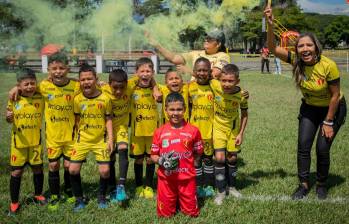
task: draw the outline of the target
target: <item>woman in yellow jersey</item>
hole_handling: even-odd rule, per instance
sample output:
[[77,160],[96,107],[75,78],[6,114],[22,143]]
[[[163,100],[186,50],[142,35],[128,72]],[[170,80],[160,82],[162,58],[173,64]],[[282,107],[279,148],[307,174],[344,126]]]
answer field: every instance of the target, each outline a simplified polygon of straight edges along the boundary
[[204,50],[195,50],[188,52],[180,54],[175,53],[163,47],[152,38],[150,37],[149,33],[146,33],[150,44],[154,46],[159,53],[164,56],[167,60],[176,65],[177,65],[178,70],[183,71],[181,72],[192,74],[194,62],[199,58],[202,57],[206,58],[210,61],[212,70],[212,76],[217,79],[221,72],[221,68],[226,64],[231,62],[230,57],[226,52],[225,41],[225,37],[223,32],[216,28],[206,34],[203,45]]
[[311,148],[318,129],[319,130],[316,140],[317,170],[316,180],[317,178],[316,191],[317,197],[324,200],[327,196],[326,181],[329,173],[330,155],[330,148],[335,137],[341,125],[344,123],[346,115],[346,103],[343,94],[340,90],[340,82],[339,71],[335,62],[321,54],[320,44],[314,35],[310,33],[301,34],[297,40],[295,46],[295,52],[292,52],[278,46],[275,46],[273,30],[273,17],[271,8],[267,7],[264,12],[269,24],[268,29],[268,47],[278,58],[293,65],[293,75],[296,85],[301,91],[303,96],[299,114],[298,149],[297,153],[298,175],[300,183],[298,187],[292,195],[292,199],[301,199],[305,197],[309,191],[309,176],[311,157],[310,159]]

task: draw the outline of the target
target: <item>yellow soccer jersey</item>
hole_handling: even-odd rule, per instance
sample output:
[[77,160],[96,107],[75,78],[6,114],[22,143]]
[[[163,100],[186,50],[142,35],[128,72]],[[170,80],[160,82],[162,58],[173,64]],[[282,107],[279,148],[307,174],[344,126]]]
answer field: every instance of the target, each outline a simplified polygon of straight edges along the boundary
[[44,104],[43,96],[37,93],[31,97],[22,97],[16,102],[9,101],[6,109],[13,111],[14,119],[12,131],[12,137],[15,148],[23,148],[36,146],[41,144],[41,130],[43,114]]
[[45,80],[39,84],[38,90],[44,98],[45,102],[45,112],[46,134],[46,138],[58,143],[68,142],[73,140],[73,129],[75,121],[73,107],[74,100],[74,96],[80,91],[80,87],[79,82],[73,81],[75,80],[70,80],[68,84],[64,86],[58,86],[49,81]]
[[112,93],[112,89],[109,85],[105,85],[101,88],[104,93],[107,93],[111,100],[113,116],[113,123],[114,131],[118,126],[123,125],[127,127],[129,122],[129,109],[131,93],[132,93],[133,89],[128,86],[124,94],[120,98],[116,98]]
[[157,105],[153,97],[153,92],[151,88],[147,88],[135,87],[132,94],[131,101],[131,108],[130,106],[131,114],[131,125],[132,135],[139,137],[144,136],[153,136],[154,131],[158,126],[158,114]]
[[242,96],[241,92],[242,92],[241,88],[237,86],[235,93],[228,94],[223,92],[220,82],[217,80],[210,80],[210,84],[215,96],[214,99],[214,120],[213,125],[214,129],[221,129],[226,130],[226,129],[230,130],[234,129],[240,125],[240,121],[239,110],[242,109],[248,109],[248,104],[247,99]]
[[81,143],[96,144],[102,141],[106,141],[107,136],[106,129],[106,118],[112,116],[112,106],[111,101],[107,94],[102,93],[96,97],[92,98],[87,98],[81,93],[74,98],[74,111],[75,115],[79,115],[80,118],[78,130],[77,143]]
[[[305,66],[305,76],[301,82],[300,89],[307,104],[315,106],[324,107],[329,106],[331,95],[328,87],[328,83],[332,81],[340,78],[339,71],[337,66],[335,62],[328,58],[322,55],[319,62],[312,66]],[[291,56],[291,63],[294,63],[295,54],[292,51]],[[343,96],[343,94],[341,91],[340,95]]]
[[[164,123],[169,121],[167,114],[165,110],[165,100],[166,98],[171,92],[169,88],[167,86],[159,84],[158,87],[162,94],[162,108],[163,112],[162,117],[164,121],[162,122]],[[184,116],[185,121],[189,122],[189,89],[187,84],[184,84],[180,93],[183,97],[184,99],[186,110]]]
[[201,50],[197,51],[192,51],[185,53],[181,54],[184,59],[187,65],[193,67],[193,65],[198,58],[202,57],[206,58],[210,61],[212,69],[214,67],[214,65],[218,65],[220,61],[224,61],[230,63],[230,57],[227,53],[223,52],[217,52],[216,54],[208,55],[204,50]]
[[214,112],[214,106],[213,102],[214,96],[212,91],[210,85],[200,85],[195,82],[191,82],[189,85],[189,99],[192,105],[190,119],[190,123],[198,127],[201,133],[203,139],[211,139],[212,137],[213,118]]

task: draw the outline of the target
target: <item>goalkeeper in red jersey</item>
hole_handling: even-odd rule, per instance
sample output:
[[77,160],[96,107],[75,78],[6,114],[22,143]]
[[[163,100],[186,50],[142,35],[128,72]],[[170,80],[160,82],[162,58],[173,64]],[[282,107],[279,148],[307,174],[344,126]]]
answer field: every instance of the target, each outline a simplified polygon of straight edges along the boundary
[[154,162],[159,164],[159,168],[157,172],[158,176],[157,213],[159,217],[169,217],[175,214],[178,201],[180,210],[187,215],[195,217],[199,215],[199,209],[196,194],[196,175],[194,163],[199,161],[203,150],[203,146],[200,131],[195,127],[184,121],[185,105],[184,100],[182,95],[178,93],[171,93],[166,97],[165,106],[165,110],[170,121],[156,130],[153,139],[151,154],[151,158]]

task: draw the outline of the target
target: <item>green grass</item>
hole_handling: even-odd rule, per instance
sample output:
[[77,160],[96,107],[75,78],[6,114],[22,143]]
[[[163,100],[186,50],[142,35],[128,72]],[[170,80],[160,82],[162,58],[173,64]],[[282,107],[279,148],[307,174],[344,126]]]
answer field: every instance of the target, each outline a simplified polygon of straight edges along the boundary
[[[322,202],[316,199],[313,187],[307,199],[302,201],[290,201],[288,197],[293,191],[297,185],[296,151],[297,133],[297,118],[301,95],[295,88],[289,73],[284,76],[262,75],[256,72],[242,72],[241,79],[241,85],[250,91],[249,109],[249,119],[241,154],[239,154],[238,188],[246,198],[239,200],[230,198],[226,200],[222,207],[217,207],[210,198],[202,203],[201,214],[198,218],[192,219],[180,214],[169,220],[159,220],[156,216],[156,205],[155,200],[136,199],[131,198],[129,206],[125,208],[115,205],[103,211],[97,209],[96,197],[98,186],[98,171],[93,159],[89,159],[87,164],[83,165],[82,176],[85,191],[92,199],[86,210],[78,214],[71,213],[72,205],[62,203],[59,212],[49,213],[46,207],[39,207],[32,204],[24,205],[20,213],[15,217],[6,217],[5,211],[9,204],[9,171],[8,167],[9,151],[10,126],[5,122],[4,113],[6,106],[7,91],[15,82],[13,74],[4,73],[0,75],[2,82],[0,86],[1,117],[0,124],[1,147],[0,166],[0,223],[136,223],[299,223],[349,223],[349,168],[348,164],[349,124],[344,124],[336,138],[331,151],[331,164],[329,182],[329,199]],[[26,168],[23,178],[21,189],[21,203],[33,193],[32,179],[30,170]],[[129,170],[129,179],[127,185],[128,193],[132,198],[134,191],[133,163],[131,162]],[[345,95],[349,97],[349,74],[343,74],[341,84]],[[311,172],[312,184],[315,180],[315,155],[313,150]],[[45,162],[45,185],[43,189],[47,190],[47,162]],[[104,81],[107,76],[103,75]]]

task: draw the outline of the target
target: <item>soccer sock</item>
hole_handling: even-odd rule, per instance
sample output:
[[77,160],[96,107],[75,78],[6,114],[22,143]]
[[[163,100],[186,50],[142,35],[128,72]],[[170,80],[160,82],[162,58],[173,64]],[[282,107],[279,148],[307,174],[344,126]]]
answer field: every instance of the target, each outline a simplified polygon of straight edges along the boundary
[[116,187],[116,181],[115,166],[115,161],[110,161],[109,165],[110,167],[110,174],[108,184],[113,191]]
[[64,173],[64,188],[65,192],[69,191],[71,190],[71,186],[70,175],[68,168],[67,171],[65,168]]
[[70,175],[71,182],[72,188],[72,189],[74,196],[78,198],[82,198],[83,194],[81,179],[80,173],[75,175],[71,174]]
[[204,184],[207,186],[214,186],[214,169],[212,157],[210,158],[206,158],[202,161],[204,161]]
[[129,162],[128,157],[128,150],[126,149],[125,149],[117,151],[119,152],[119,169],[120,175],[118,184],[123,185],[125,185],[127,176]]
[[216,162],[215,165],[215,176],[216,186],[219,192],[221,193],[225,191],[226,184],[225,171],[225,163]]
[[199,163],[196,167],[195,165],[196,177],[196,183],[197,187],[202,187],[203,185],[203,178],[202,165],[200,161]]
[[231,162],[228,161],[227,166],[228,164],[228,181],[229,187],[235,187],[236,185],[236,181],[237,169],[238,171],[237,166],[237,161]]
[[147,164],[146,167],[146,178],[145,185],[151,187],[153,187],[153,179],[155,171],[155,165],[154,163],[152,164]]
[[34,174],[33,175],[33,179],[35,194],[35,196],[40,195],[42,194],[43,188],[44,175],[43,172],[38,173]]
[[20,177],[12,176],[11,174],[10,181],[10,192],[11,202],[13,203],[17,203],[19,198],[19,194],[21,182],[21,177],[19,176]]
[[110,179],[108,178],[104,178],[100,176],[99,194],[99,196],[105,197],[107,190],[108,187],[108,183]]
[[60,180],[59,171],[49,171],[49,176],[48,178],[49,182],[49,186],[51,195],[59,195],[60,193]]
[[142,186],[143,184],[143,164],[138,164],[134,163],[134,167],[135,177],[136,187]]

